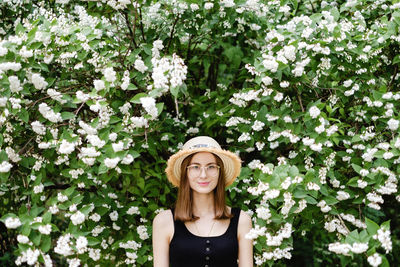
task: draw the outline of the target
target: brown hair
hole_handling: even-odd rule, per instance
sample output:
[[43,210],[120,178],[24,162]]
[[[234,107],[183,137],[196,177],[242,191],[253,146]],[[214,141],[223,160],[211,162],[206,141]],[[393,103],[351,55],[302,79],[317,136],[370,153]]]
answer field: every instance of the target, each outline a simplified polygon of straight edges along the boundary
[[[196,153],[190,155],[184,159],[181,165],[181,174],[180,185],[178,189],[178,194],[175,209],[174,219],[179,220],[184,222],[189,221],[194,221],[200,218],[193,214],[193,193],[188,180],[187,175],[187,167],[190,163],[193,157]],[[217,185],[213,192],[214,192],[214,201],[215,219],[226,219],[234,217],[228,210],[226,206],[225,197],[225,177],[224,166],[222,161],[219,157],[214,154],[212,154],[215,158],[217,163],[220,167],[220,171]]]

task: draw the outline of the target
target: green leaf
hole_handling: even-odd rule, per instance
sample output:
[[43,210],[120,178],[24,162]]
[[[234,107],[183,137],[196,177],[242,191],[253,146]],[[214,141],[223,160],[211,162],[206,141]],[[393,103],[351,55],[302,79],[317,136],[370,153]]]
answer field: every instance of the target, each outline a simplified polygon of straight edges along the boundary
[[42,220],[44,224],[47,224],[51,222],[52,214],[49,212],[47,212],[43,215]]
[[61,112],[61,116],[63,120],[67,120],[75,118],[75,114],[71,112]]
[[156,106],[158,113],[156,114],[160,115],[164,107],[164,103],[157,103]]
[[310,196],[307,196],[303,198],[307,201],[308,204],[315,205],[318,203],[314,198]]
[[37,246],[39,246],[41,241],[41,237],[42,235],[38,232],[33,232],[33,236],[29,239]]
[[294,177],[298,175],[299,173],[299,171],[297,167],[296,166],[292,166],[290,167],[288,172],[289,176]]
[[177,87],[171,87],[170,90],[171,94],[176,98],[178,97],[179,91],[179,86],[175,86]]
[[28,123],[29,121],[29,114],[26,109],[22,108],[18,115],[18,116],[23,122]]
[[367,230],[370,235],[375,235],[379,229],[381,227],[373,221],[368,218],[367,217],[365,222],[367,226]]
[[63,192],[63,194],[69,197],[75,190],[76,188],[77,187],[74,186],[70,187]]
[[355,171],[359,174],[360,174],[360,170],[363,168],[355,164],[351,164],[351,165]]
[[148,94],[143,93],[139,93],[137,94],[129,100],[131,102],[137,104],[141,104],[140,98],[144,97],[148,97]]
[[93,237],[89,236],[86,237],[88,241],[88,246],[94,246],[100,243],[101,242],[97,239]]
[[393,61],[393,65],[394,64],[400,63],[400,54],[398,54],[394,57]]
[[45,253],[49,251],[51,247],[51,237],[48,235],[43,235],[41,245],[40,247],[43,252]]
[[108,167],[103,163],[101,163],[99,167],[98,173],[101,174],[103,174],[107,172],[108,171]]

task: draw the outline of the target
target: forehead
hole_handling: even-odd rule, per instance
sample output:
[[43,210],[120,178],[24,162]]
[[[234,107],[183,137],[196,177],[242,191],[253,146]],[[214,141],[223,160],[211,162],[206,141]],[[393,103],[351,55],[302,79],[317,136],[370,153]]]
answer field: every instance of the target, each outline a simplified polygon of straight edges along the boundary
[[196,163],[203,164],[216,163],[216,159],[214,155],[212,153],[208,152],[198,152],[200,153],[196,153],[192,158],[190,163]]

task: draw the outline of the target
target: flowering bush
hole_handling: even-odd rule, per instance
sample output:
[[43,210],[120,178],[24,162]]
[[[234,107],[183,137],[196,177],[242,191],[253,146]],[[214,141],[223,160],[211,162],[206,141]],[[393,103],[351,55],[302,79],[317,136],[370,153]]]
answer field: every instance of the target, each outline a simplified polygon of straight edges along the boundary
[[1,227],[7,227],[0,235],[3,240],[1,262],[6,264],[90,266],[127,265],[152,266],[151,223],[156,213],[172,206],[177,191],[169,184],[164,173],[166,159],[180,148],[185,140],[196,135],[210,135],[242,157],[243,165],[242,174],[228,190],[228,203],[252,214],[254,227],[247,236],[254,239],[254,263],[259,266],[284,265],[292,260],[304,265],[311,264],[388,266],[399,264],[399,219],[396,209],[400,200],[398,186],[400,157],[398,67],[400,62],[399,49],[400,4],[395,1],[260,1],[256,0],[238,1],[129,1],[125,0],[77,1],[68,0],[42,1],[12,1],[1,2],[0,57],[0,163]]

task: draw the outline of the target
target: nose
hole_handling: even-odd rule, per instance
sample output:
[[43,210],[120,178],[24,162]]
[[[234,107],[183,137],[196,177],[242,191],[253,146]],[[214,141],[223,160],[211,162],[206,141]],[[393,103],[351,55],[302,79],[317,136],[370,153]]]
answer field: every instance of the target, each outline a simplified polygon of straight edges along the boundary
[[200,173],[199,177],[203,177],[202,178],[206,177],[206,171],[204,167],[201,167],[200,172]]

